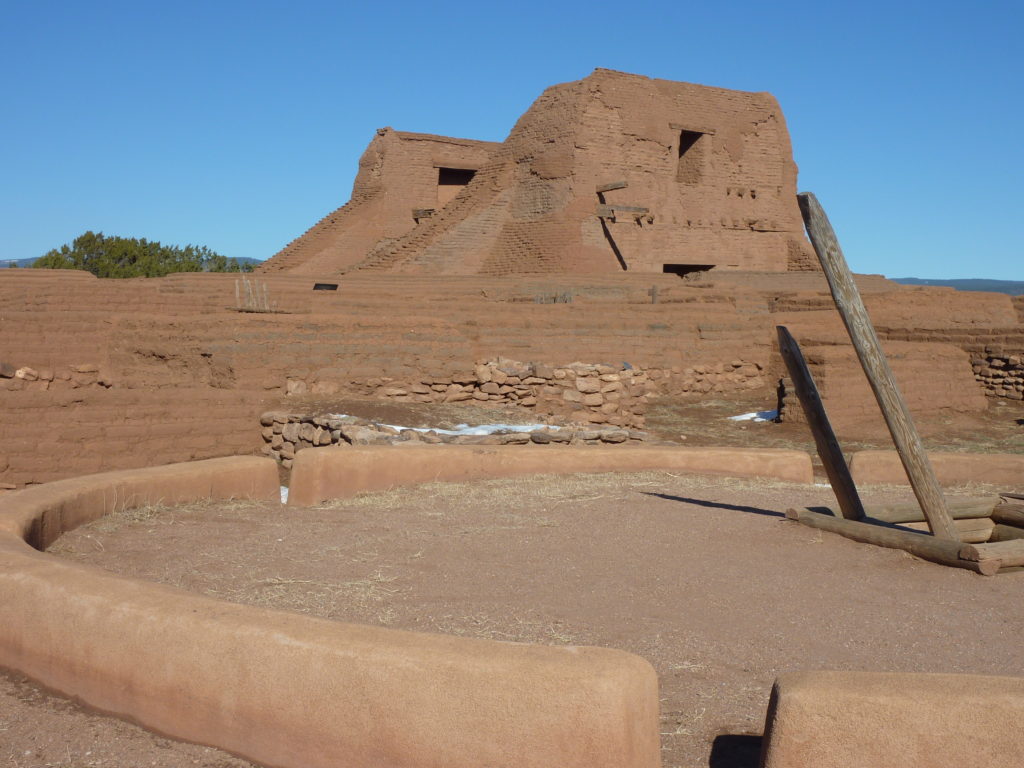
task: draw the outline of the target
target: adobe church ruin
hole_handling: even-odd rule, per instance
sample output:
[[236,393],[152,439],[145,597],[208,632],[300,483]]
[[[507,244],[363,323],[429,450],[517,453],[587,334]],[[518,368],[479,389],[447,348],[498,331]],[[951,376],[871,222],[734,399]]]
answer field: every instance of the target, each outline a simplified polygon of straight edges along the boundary
[[[548,88],[500,144],[393,131],[379,131],[362,158],[351,200],[262,266],[259,290],[276,312],[239,311],[235,275],[190,273],[155,279],[106,280],[73,270],[0,269],[0,352],[0,490],[89,473],[265,450],[285,451],[272,425],[260,432],[259,414],[296,403],[292,394],[421,404],[466,402],[522,408],[525,415],[599,427],[643,428],[648,401],[753,398],[773,408],[783,373],[774,326],[787,325],[805,351],[834,423],[845,435],[880,419],[801,227],[788,134],[778,104],[770,97],[599,70],[578,82]],[[900,286],[875,275],[857,281],[914,417],[981,413],[992,400],[1018,404],[1024,397],[1024,297]],[[800,419],[801,412],[784,396],[784,417]],[[699,279],[679,280],[689,269],[703,272]],[[313,290],[321,279],[337,290]]]
[[774,272],[815,268],[796,204],[796,172],[788,134],[779,105],[771,94],[738,92],[599,69],[583,80],[549,87],[521,118],[503,143],[481,142],[380,129],[361,159],[350,202],[330,214],[264,264],[259,271],[319,274],[367,270],[456,275],[499,275],[519,273],[693,272],[712,268]]

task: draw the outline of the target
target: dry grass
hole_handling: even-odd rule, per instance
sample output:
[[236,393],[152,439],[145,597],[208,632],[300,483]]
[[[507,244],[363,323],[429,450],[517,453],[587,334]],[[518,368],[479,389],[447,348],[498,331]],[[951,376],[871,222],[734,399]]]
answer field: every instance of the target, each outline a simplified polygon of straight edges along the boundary
[[386,574],[381,567],[361,578],[335,582],[279,576],[261,576],[259,571],[252,570],[247,577],[239,579],[240,585],[226,589],[205,589],[204,594],[227,601],[296,612],[327,619],[337,618],[340,604],[355,606],[364,611],[370,610],[381,625],[391,624],[396,615],[393,609],[375,605],[398,593],[399,589],[391,586],[396,579]]
[[525,642],[552,645],[577,645],[583,642],[581,636],[572,632],[560,621],[544,621],[513,615],[504,614],[496,618],[480,612],[468,615],[447,614],[432,619],[432,630],[443,634],[511,642]]
[[[618,498],[624,499],[639,490],[664,488],[681,478],[685,478],[687,487],[695,490],[721,488],[736,490],[790,489],[806,490],[807,486],[764,478],[741,478],[707,475],[678,474],[664,471],[634,473],[582,473],[563,475],[536,475],[473,481],[465,483],[426,483],[412,488],[398,487],[383,491],[362,493],[350,498],[331,500],[315,507],[324,510],[371,510],[384,511],[409,507],[412,493],[425,516],[435,516],[445,514],[441,507],[448,508],[453,504],[483,510],[505,510],[518,500],[528,500],[532,506],[539,502],[583,504],[601,499]],[[516,518],[518,522],[536,517],[518,518],[514,513],[509,519]]]

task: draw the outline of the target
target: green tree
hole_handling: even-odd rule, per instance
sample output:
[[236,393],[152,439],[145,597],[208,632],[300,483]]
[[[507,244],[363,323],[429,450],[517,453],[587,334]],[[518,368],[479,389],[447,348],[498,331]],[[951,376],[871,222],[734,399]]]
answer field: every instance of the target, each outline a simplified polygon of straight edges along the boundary
[[158,277],[178,272],[250,272],[251,266],[226,257],[203,246],[165,246],[158,242],[144,239],[113,237],[87,231],[72,242],[47,252],[32,265],[36,268],[59,269],[81,269],[103,278]]

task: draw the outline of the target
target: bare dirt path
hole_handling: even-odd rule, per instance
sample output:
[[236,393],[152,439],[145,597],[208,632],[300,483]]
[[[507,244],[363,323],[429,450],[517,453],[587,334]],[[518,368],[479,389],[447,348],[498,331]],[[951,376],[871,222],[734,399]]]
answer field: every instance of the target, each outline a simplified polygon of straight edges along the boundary
[[[753,766],[771,682],[786,669],[900,670],[1024,675],[1019,639],[1024,628],[1023,573],[988,578],[915,560],[902,552],[872,548],[802,527],[781,518],[787,506],[830,503],[829,488],[652,473],[517,479],[400,489],[302,510],[248,503],[147,510],[109,517],[62,537],[52,551],[129,576],[160,581],[228,600],[301,611],[332,619],[506,640],[601,645],[625,649],[649,659],[660,675],[664,766]],[[18,766],[242,766],[241,761],[195,753],[198,747],[167,742],[143,733],[135,740],[100,729],[129,727],[114,720],[70,712],[65,702],[25,703],[27,685],[0,679],[0,742]],[[864,494],[869,501],[908,497],[906,490],[874,489]],[[59,737],[39,747],[39,724],[67,737],[67,755]]]

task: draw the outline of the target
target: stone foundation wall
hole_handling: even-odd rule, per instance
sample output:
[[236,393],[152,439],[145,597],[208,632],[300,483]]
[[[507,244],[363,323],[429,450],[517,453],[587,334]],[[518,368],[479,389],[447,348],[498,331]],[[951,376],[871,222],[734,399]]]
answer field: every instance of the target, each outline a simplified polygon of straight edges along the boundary
[[1016,400],[1024,400],[1024,354],[1015,354],[1001,352],[997,354],[989,353],[980,356],[973,356],[971,362],[975,378],[984,388],[985,394],[990,397],[1000,397]]
[[560,366],[498,358],[478,363],[473,370],[455,374],[421,373],[404,379],[372,378],[356,384],[336,379],[330,369],[319,370],[306,378],[289,377],[286,384],[287,394],[333,394],[353,388],[361,394],[396,402],[433,403],[470,402],[500,406],[515,405],[544,416],[554,416],[573,423],[643,428],[648,401],[655,396],[737,392],[762,387],[766,382],[762,364],[740,359],[714,364],[641,369],[625,364],[584,363],[576,362]]
[[26,366],[16,368],[12,364],[0,361],[0,391],[45,391],[61,389],[75,389],[87,387],[111,388],[112,384],[110,377],[101,373],[99,367],[94,364],[84,364],[55,369],[36,369]]
[[350,416],[310,415],[271,411],[263,414],[260,419],[265,454],[275,459],[286,469],[291,469],[296,455],[301,450],[312,447],[358,445],[417,444],[491,445],[527,445],[565,444],[580,445],[639,444],[648,440],[647,432],[611,426],[560,427],[556,426],[539,428],[529,432],[507,432],[484,435],[453,435],[431,430],[401,429]]

